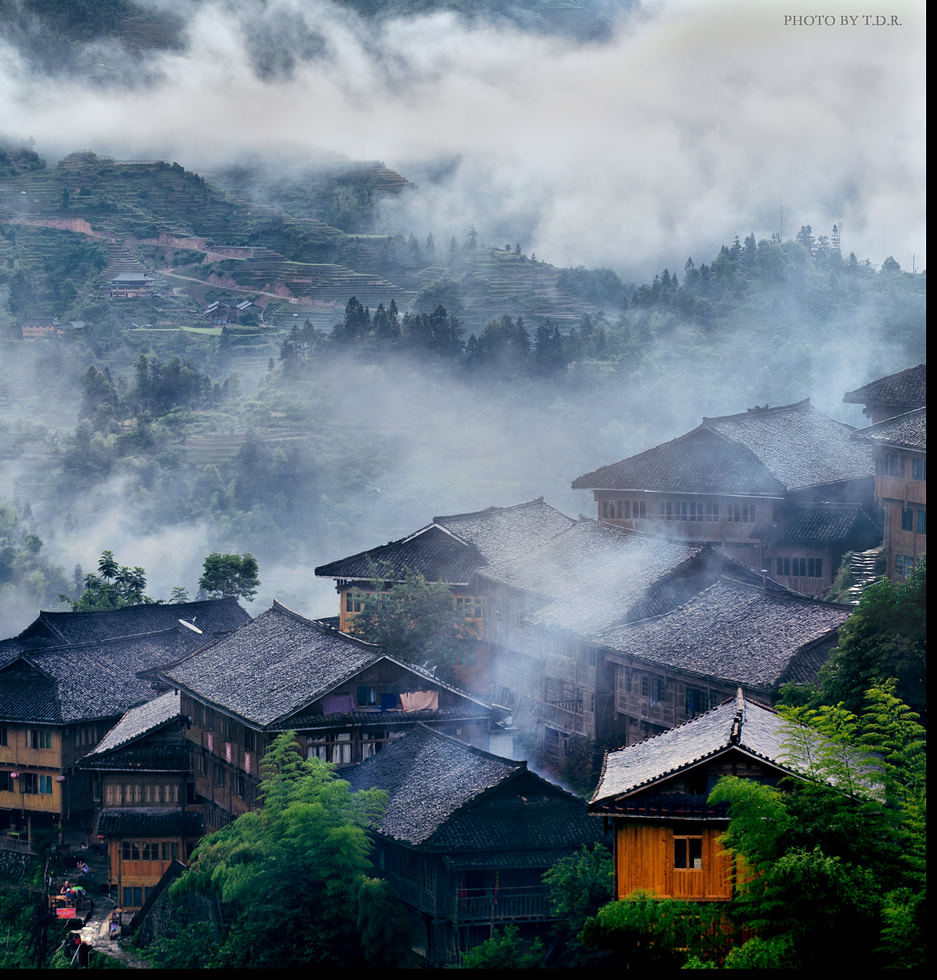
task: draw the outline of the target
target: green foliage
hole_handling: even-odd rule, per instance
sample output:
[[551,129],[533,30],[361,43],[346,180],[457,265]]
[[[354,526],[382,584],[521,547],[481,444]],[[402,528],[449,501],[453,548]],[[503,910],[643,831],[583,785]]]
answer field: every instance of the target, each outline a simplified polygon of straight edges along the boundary
[[203,565],[203,573],[199,580],[199,591],[211,597],[238,597],[249,601],[253,599],[260,584],[258,563],[252,554],[222,554],[214,552],[205,558]]
[[415,663],[425,663],[436,668],[446,680],[454,680],[454,668],[470,634],[457,611],[450,588],[445,582],[428,582],[422,574],[405,568],[399,580],[393,581],[398,574],[388,565],[373,564],[371,568],[371,591],[355,590],[353,594],[356,603],[360,603],[361,609],[355,614],[349,631],[364,640],[381,645],[391,654]]
[[84,580],[84,589],[77,599],[71,600],[66,596],[62,596],[63,601],[70,601],[73,611],[78,612],[105,611],[131,605],[154,602],[151,597],[145,595],[146,577],[144,570],[139,566],[132,568],[118,565],[111,550],[104,550],[98,562],[98,574],[88,573]]
[[586,920],[613,897],[614,881],[614,866],[611,851],[600,843],[590,849],[584,846],[579,853],[562,858],[542,876],[548,890],[548,900],[551,913],[556,919],[555,934],[564,951],[563,965],[576,965],[587,958],[580,938]]
[[[391,965],[402,951],[384,926],[401,922],[401,913],[389,892],[370,878],[369,842],[366,832],[385,806],[386,794],[376,789],[352,793],[348,783],[335,777],[333,766],[316,759],[302,760],[292,731],[277,736],[262,760],[261,807],[200,841],[187,870],[173,885],[170,893],[178,899],[190,891],[215,897],[227,907],[224,931],[212,964],[217,967],[291,968],[333,966]],[[371,921],[377,915],[384,923]]]
[[461,967],[465,969],[525,969],[540,968],[544,966],[544,949],[542,939],[525,940],[520,938],[518,925],[511,924],[494,933],[491,938],[474,947],[462,955]]
[[864,713],[856,716],[843,705],[781,709],[789,721],[785,745],[789,764],[805,778],[786,778],[784,791],[737,777],[723,777],[709,796],[711,804],[728,803],[730,822],[722,844],[743,863],[733,911],[755,935],[730,955],[725,965],[736,967],[855,969],[923,962],[925,943],[926,896],[925,871],[926,799],[924,731],[913,712],[896,697],[896,682],[892,680],[869,689]]
[[895,584],[885,578],[865,591],[858,607],[841,629],[839,645],[820,673],[820,697],[827,704],[842,702],[855,713],[862,710],[865,693],[872,685],[892,677],[898,678],[897,696],[919,713],[926,705],[926,557],[922,556],[912,575],[904,582]]
[[606,952],[615,969],[642,971],[675,969],[684,966],[691,955],[700,959],[712,958],[713,936],[717,936],[722,914],[721,906],[698,902],[685,902],[660,898],[653,894],[639,890],[624,899],[611,902],[600,908],[595,916],[587,919],[582,932],[584,945]]

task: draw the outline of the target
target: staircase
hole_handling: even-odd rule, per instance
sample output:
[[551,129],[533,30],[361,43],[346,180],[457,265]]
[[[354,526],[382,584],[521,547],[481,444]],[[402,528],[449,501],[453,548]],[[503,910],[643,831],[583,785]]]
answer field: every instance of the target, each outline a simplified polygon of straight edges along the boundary
[[847,593],[846,601],[854,605],[858,605],[865,590],[883,576],[879,568],[883,555],[882,547],[880,546],[866,551],[853,553],[850,565],[852,584]]

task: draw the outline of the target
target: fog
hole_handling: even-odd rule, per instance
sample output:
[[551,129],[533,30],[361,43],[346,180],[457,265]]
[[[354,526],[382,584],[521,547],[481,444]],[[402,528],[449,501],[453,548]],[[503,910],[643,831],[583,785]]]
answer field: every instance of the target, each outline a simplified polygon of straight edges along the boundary
[[441,14],[368,22],[321,0],[178,3],[149,0],[148,5],[185,17],[182,48],[156,51],[144,59],[100,41],[75,55],[75,73],[42,75],[7,45],[0,50],[0,114],[6,132],[34,140],[38,151],[54,158],[83,147],[116,157],[176,159],[192,170],[211,169],[257,149],[308,158],[337,153],[352,159],[379,159],[408,176],[428,176],[443,161],[447,176],[435,184],[426,179],[408,214],[390,213],[386,220],[440,240],[475,223],[482,243],[520,242],[527,251],[558,265],[608,265],[623,275],[645,278],[665,267],[681,269],[688,255],[708,255],[736,234],[792,236],[802,223],[822,234],[841,224],[843,251],[878,263],[891,253],[904,268],[924,268],[923,6],[904,0],[888,8],[894,26],[841,25],[854,9],[838,0],[822,9],[836,25],[785,26],[785,16],[817,14],[808,4],[719,0],[625,4],[609,38],[586,43]]
[[[682,271],[688,255],[706,263],[736,235],[792,237],[803,223],[826,235],[834,223],[842,227],[842,250],[877,264],[892,254],[906,270],[924,268],[923,8],[904,1],[889,8],[900,27],[785,27],[784,15],[816,13],[804,3],[666,2],[625,5],[607,38],[585,42],[447,14],[366,22],[332,4],[310,0],[146,2],[184,18],[183,44],[139,56],[111,41],[77,46],[67,70],[37,72],[24,55],[0,40],[0,118],[4,134],[28,141],[51,162],[79,148],[124,159],[175,159],[189,170],[210,171],[259,154],[286,167],[322,159],[381,160],[415,184],[415,191],[384,202],[377,230],[433,234],[439,244],[475,225],[481,244],[521,243],[524,252],[560,266],[609,266],[627,280],[645,281],[665,267]],[[209,551],[254,551],[260,562],[262,589],[248,609],[255,616],[275,598],[308,615],[338,612],[332,582],[314,579],[313,567],[408,534],[438,515],[509,505],[538,496],[573,517],[596,514],[589,495],[569,489],[577,475],[682,434],[706,417],[810,397],[818,409],[854,425],[865,424],[859,408],[842,404],[842,393],[909,364],[904,349],[865,343],[882,326],[857,309],[852,346],[804,332],[767,350],[757,346],[731,363],[679,343],[623,389],[584,374],[578,386],[492,383],[485,390],[424,364],[387,359],[376,364],[335,356],[315,375],[315,398],[293,394],[298,420],[314,434],[310,458],[342,473],[331,480],[341,494],[309,488],[310,511],[296,518],[289,550],[278,548],[258,517],[248,530],[196,521],[170,521],[155,489],[122,472],[90,491],[32,498],[37,528],[56,564],[92,571],[103,548],[147,571],[151,596],[165,599],[176,584],[194,594],[202,560]],[[22,409],[77,420],[77,392],[62,382],[60,408],[39,380],[23,384]],[[0,497],[28,499],[28,465],[4,462]],[[0,624],[2,636],[22,629],[38,611],[21,605]],[[838,18],[855,11],[838,2],[822,8]]]

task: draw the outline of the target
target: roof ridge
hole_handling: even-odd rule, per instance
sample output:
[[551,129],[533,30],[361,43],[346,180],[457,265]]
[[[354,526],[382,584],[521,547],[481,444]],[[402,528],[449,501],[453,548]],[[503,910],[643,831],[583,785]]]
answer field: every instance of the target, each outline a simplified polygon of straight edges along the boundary
[[712,422],[725,421],[750,417],[754,415],[761,415],[776,414],[794,409],[802,409],[811,408],[810,398],[808,397],[799,401],[785,405],[771,406],[767,404],[763,407],[757,405],[742,412],[719,416],[709,417],[703,416],[702,425]]
[[514,510],[530,506],[530,505],[544,502],[544,497],[541,495],[535,498],[514,505],[502,506],[494,505],[476,511],[460,513],[448,515],[434,516],[431,523],[437,524],[442,521],[460,518],[474,517],[499,512]]
[[304,625],[310,626],[315,630],[325,635],[336,635],[344,638],[360,646],[378,651],[383,649],[381,645],[364,640],[351,634],[346,633],[325,624],[318,620],[311,619],[293,610],[278,600],[274,598],[271,607],[267,612],[276,611],[287,616]]

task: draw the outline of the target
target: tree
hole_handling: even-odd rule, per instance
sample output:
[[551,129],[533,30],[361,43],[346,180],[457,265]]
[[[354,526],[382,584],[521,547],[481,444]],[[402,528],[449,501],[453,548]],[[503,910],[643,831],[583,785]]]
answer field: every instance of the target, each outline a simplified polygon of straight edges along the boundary
[[905,582],[893,583],[885,578],[865,591],[858,606],[840,631],[839,644],[822,670],[816,700],[828,704],[843,702],[853,712],[862,711],[866,691],[874,684],[890,677],[897,678],[897,696],[920,714],[926,709],[926,556],[922,556],[910,577]]
[[467,951],[462,957],[461,966],[466,969],[526,969],[542,967],[544,963],[544,950],[542,940],[537,938],[528,941],[520,938],[518,926],[513,923],[504,927],[500,932],[496,932],[487,940]]
[[470,634],[457,610],[449,586],[442,582],[428,582],[423,575],[407,568],[403,570],[402,577],[386,564],[371,564],[371,591],[355,590],[353,599],[362,607],[355,615],[349,630],[356,636],[384,647],[390,652],[407,660],[436,668],[444,678],[451,681],[454,676],[454,666]]
[[90,573],[85,576],[82,594],[75,601],[65,595],[61,596],[62,600],[70,603],[74,612],[111,610],[125,606],[146,603],[153,603],[153,599],[145,595],[146,577],[144,570],[139,566],[132,568],[118,565],[111,550],[103,550],[98,563],[98,574]]
[[260,584],[258,563],[251,553],[237,554],[222,554],[214,552],[205,558],[203,565],[203,573],[198,582],[200,592],[210,597],[238,597],[249,601],[254,598]]
[[926,838],[926,761],[924,731],[913,712],[896,697],[894,680],[868,689],[865,712],[856,716],[843,705],[785,710],[791,724],[786,745],[791,765],[806,777],[785,779],[783,790],[735,777],[723,777],[710,795],[710,803],[728,803],[730,820],[723,843],[746,867],[733,910],[754,936],[731,954],[725,964],[735,967],[873,969],[877,966],[923,966],[926,926],[925,842]]
[[210,965],[223,968],[389,967],[403,963],[410,936],[402,926],[388,934],[382,924],[402,925],[402,909],[384,885],[373,880],[367,831],[379,817],[386,803],[386,793],[377,789],[352,792],[348,783],[335,776],[334,767],[318,759],[302,759],[293,731],[276,737],[262,760],[260,792],[264,804],[199,842],[188,868],[172,886],[171,896],[180,906],[188,893],[211,896],[226,905],[225,923]]
[[573,966],[580,965],[585,956],[581,936],[585,921],[613,898],[614,884],[614,870],[612,854],[607,847],[597,843],[591,850],[584,845],[579,853],[562,858],[542,876],[547,887],[550,911],[556,919],[555,934],[564,948],[563,965]]

